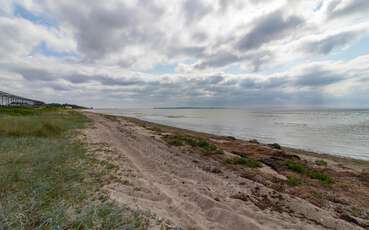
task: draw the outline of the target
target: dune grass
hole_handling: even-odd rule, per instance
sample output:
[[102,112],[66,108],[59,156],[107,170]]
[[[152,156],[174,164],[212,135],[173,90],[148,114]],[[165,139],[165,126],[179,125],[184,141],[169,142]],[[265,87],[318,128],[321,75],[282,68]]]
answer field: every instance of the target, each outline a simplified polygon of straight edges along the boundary
[[87,118],[75,111],[58,109],[0,108],[0,229],[144,229],[146,225],[142,215],[123,207],[119,207],[108,201],[107,197],[100,189],[103,176],[109,173],[108,169],[99,167],[97,162],[86,154],[86,150],[82,144],[73,139],[76,129],[85,127],[89,122]]
[[169,136],[165,138],[165,139],[169,145],[178,146],[190,145],[190,146],[198,148],[200,151],[207,155],[224,154],[223,150],[219,148],[215,145],[204,139],[200,138],[195,138],[187,136],[177,135],[173,135],[175,136]]
[[301,185],[303,181],[302,180],[300,177],[292,176],[288,176],[287,179],[287,184],[292,187],[296,186]]
[[285,162],[285,164],[289,170],[293,171],[297,173],[306,175],[307,176],[312,179],[318,180],[324,185],[329,185],[333,183],[334,182],[332,178],[327,174],[325,172],[319,171],[312,169],[309,168],[304,164],[300,162],[297,162],[289,160]]
[[315,163],[317,165],[322,166],[326,166],[329,164],[324,160],[316,160]]
[[249,158],[243,157],[234,157],[236,158],[226,159],[225,162],[226,164],[239,165],[245,166],[251,168],[258,168],[262,167],[262,163],[257,160]]

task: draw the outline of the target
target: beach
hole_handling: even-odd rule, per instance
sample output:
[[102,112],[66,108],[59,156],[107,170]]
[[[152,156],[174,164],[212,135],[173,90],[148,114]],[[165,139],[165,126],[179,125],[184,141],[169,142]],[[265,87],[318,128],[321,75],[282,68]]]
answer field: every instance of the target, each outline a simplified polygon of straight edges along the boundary
[[86,129],[82,130],[83,140],[94,157],[108,162],[114,166],[114,177],[108,178],[102,188],[114,202],[131,208],[151,212],[161,224],[151,225],[151,229],[312,229],[369,229],[369,162],[365,161],[320,154],[297,149],[284,147],[277,144],[265,144],[255,140],[242,140],[229,136],[219,136],[161,125],[133,118],[99,114],[85,111],[84,114],[94,122]]

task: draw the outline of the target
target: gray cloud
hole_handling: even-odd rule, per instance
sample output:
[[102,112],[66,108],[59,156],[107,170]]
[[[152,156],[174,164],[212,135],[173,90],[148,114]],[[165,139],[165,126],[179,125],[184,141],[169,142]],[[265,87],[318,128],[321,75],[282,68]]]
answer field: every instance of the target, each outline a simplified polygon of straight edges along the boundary
[[105,75],[89,75],[77,73],[59,73],[59,74],[46,70],[38,68],[33,68],[24,67],[20,68],[15,68],[14,71],[19,74],[28,81],[50,82],[54,82],[49,84],[55,88],[55,82],[61,80],[64,80],[70,83],[77,84],[82,84],[94,82],[97,82],[105,86],[122,86],[139,85],[145,83],[141,79],[137,79],[125,77],[117,78]]
[[215,68],[224,67],[231,64],[235,63],[242,62],[248,65],[252,71],[258,71],[260,67],[264,64],[269,62],[272,58],[272,53],[268,51],[264,50],[259,50],[261,51],[253,52],[243,53],[239,55],[230,51],[221,51],[211,55],[203,56],[202,61],[192,66],[196,69],[200,69]]
[[363,34],[363,31],[347,31],[345,32],[344,32],[327,36],[318,40],[309,41],[303,44],[302,48],[305,52],[309,53],[326,54],[330,53],[332,51],[337,48],[344,46],[348,44],[359,37],[359,36]]
[[203,1],[195,0],[185,0],[183,6],[185,17],[187,23],[191,23],[196,22],[200,20],[205,16],[210,13],[213,9],[211,5],[209,5]]
[[[326,1],[319,10],[313,10],[315,4],[310,1],[276,1],[239,0],[219,1],[199,0],[167,1],[137,0],[132,1],[112,0],[87,2],[82,0],[68,1],[46,0],[24,4],[25,9],[41,15],[46,12],[57,23],[46,26],[29,18],[13,15],[11,11],[0,14],[0,90],[19,90],[40,99],[67,101],[84,104],[110,106],[199,105],[251,105],[308,104],[335,103],[343,97],[358,99],[360,95],[369,95],[369,57],[364,55],[357,58],[350,52],[346,57],[343,49],[332,61],[330,55],[323,56],[341,47],[349,47],[357,38],[365,36],[368,18],[365,13],[369,4],[366,0],[347,1],[335,0]],[[76,57],[64,58],[62,53],[74,53]],[[61,55],[46,55],[52,51]]]
[[331,2],[330,2],[327,8],[329,18],[335,18],[354,15],[355,14],[366,14],[369,9],[369,1],[365,0],[355,0],[345,1],[339,0],[335,0]]
[[[96,105],[102,105],[106,106],[106,102],[117,103],[116,98],[120,98],[120,103],[127,105],[131,103],[143,103],[151,106],[160,105],[224,106],[265,105],[298,104],[305,105],[319,105],[335,99],[321,88],[341,83],[354,76],[361,76],[358,80],[362,86],[369,83],[362,80],[364,76],[369,76],[367,69],[346,69],[355,63],[349,63],[338,68],[333,65],[328,67],[324,64],[317,64],[284,72],[264,78],[259,75],[231,75],[222,73],[206,75],[200,74],[190,77],[186,75],[155,78],[140,75],[134,76],[112,76],[108,74],[82,74],[77,71],[63,71],[56,73],[51,70],[31,67],[16,68],[12,70],[21,75],[27,80],[25,84],[32,88],[53,89],[55,95],[65,95],[66,103],[73,94],[73,101],[85,99]],[[82,89],[83,95],[78,94]]]
[[341,81],[346,79],[341,74],[332,72],[328,70],[325,70],[321,67],[316,67],[313,69],[309,69],[305,72],[299,75],[295,76],[296,80],[295,78],[294,84],[298,86],[309,87],[320,87],[330,85]]
[[302,18],[296,16],[292,16],[284,17],[282,10],[278,10],[273,12],[258,19],[253,22],[253,28],[242,37],[238,43],[237,48],[244,51],[245,50],[255,49],[258,48],[264,44],[270,42],[274,40],[278,40],[284,37],[288,33],[304,22]]
[[100,59],[111,53],[118,51],[123,51],[125,48],[138,43],[150,45],[158,45],[163,36],[163,32],[153,26],[152,22],[159,20],[163,12],[160,7],[149,1],[139,1],[139,4],[134,9],[123,2],[118,2],[108,1],[107,5],[100,2],[80,2],[80,7],[76,7],[74,2],[59,3],[55,13],[61,21],[70,25],[75,33],[79,50],[84,54],[85,58],[91,60]]

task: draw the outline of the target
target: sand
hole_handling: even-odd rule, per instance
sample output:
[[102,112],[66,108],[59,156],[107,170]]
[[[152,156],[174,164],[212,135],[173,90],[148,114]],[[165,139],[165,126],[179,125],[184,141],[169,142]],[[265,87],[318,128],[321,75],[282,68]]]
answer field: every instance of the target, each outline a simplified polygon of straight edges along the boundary
[[[304,193],[312,192],[307,189],[300,191],[304,186],[297,188],[289,188],[285,183],[288,173],[280,172],[265,164],[259,169],[244,169],[240,167],[225,165],[223,159],[235,155],[242,155],[245,149],[258,159],[263,160],[270,153],[281,152],[263,145],[188,131],[189,134],[205,137],[226,151],[224,156],[207,156],[189,147],[184,146],[170,146],[163,139],[166,135],[186,131],[145,122],[127,118],[102,115],[89,112],[83,112],[95,122],[88,129],[84,130],[85,140],[90,149],[94,149],[95,158],[106,160],[117,167],[115,173],[119,180],[113,180],[105,185],[103,189],[109,194],[110,199],[122,205],[127,205],[132,208],[150,212],[158,220],[157,224],[152,224],[151,229],[231,229],[235,230],[254,229],[366,229],[365,218],[354,217],[349,213],[336,211],[336,206],[318,205]],[[338,173],[342,172],[360,175],[367,165],[362,162],[348,161],[350,166],[342,167],[342,162],[327,157],[330,165],[336,168]],[[301,151],[289,149],[285,151],[314,160],[318,157],[313,154],[305,154]],[[348,201],[349,205],[365,209],[369,206],[368,200],[362,200],[366,205],[360,206],[355,199]],[[313,181],[305,185],[314,188],[326,190]],[[363,184],[359,184],[365,198],[369,189]],[[333,195],[336,189],[327,188]],[[358,197],[359,203],[362,197]]]

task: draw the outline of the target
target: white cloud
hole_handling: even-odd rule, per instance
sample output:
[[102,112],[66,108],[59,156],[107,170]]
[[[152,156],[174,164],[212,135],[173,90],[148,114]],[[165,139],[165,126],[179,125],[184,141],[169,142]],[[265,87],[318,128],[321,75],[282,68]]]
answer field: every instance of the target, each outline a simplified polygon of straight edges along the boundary
[[[365,13],[369,6],[366,1],[340,0],[304,1],[280,0],[266,1],[216,0],[178,0],[174,1],[154,0],[111,0],[94,2],[46,0],[42,1],[22,0],[8,0],[0,2],[0,89],[33,95],[45,100],[65,101],[72,98],[82,104],[103,105],[103,101],[111,105],[120,106],[131,104],[142,105],[160,104],[165,105],[242,105],[303,103],[301,104],[337,103],[344,98],[359,98],[358,93],[369,95],[365,88],[368,84],[369,68],[366,55],[351,57],[350,61],[330,60],[328,54],[338,52],[345,58],[345,53],[357,40],[367,37],[369,17]],[[22,7],[29,16],[16,13],[16,5]],[[154,72],[161,67],[160,74]],[[356,93],[354,87],[361,88]]]

